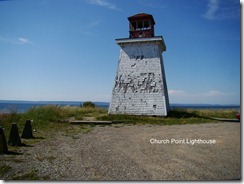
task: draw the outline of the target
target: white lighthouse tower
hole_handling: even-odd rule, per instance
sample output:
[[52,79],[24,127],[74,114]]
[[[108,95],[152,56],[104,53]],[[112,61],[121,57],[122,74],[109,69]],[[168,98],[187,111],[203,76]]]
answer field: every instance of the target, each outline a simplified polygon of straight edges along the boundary
[[169,111],[169,101],[164,67],[162,55],[163,51],[166,51],[166,47],[162,36],[154,36],[154,28],[155,22],[153,16],[149,14],[141,13],[130,17],[128,17],[129,23],[129,38],[116,39],[116,43],[121,47],[120,53],[115,81],[112,93],[112,97],[109,109],[109,114],[124,114],[135,115],[166,116]]

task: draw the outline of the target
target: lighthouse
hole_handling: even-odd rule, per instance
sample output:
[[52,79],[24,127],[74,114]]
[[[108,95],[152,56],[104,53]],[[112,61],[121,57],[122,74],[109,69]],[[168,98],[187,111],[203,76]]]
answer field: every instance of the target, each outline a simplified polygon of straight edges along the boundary
[[144,13],[140,13],[127,18],[129,21],[129,38],[122,38],[116,39],[116,43],[120,46],[120,52],[115,80],[112,92],[112,97],[109,108],[109,114],[145,115],[150,116],[167,116],[169,109],[169,100],[163,59],[162,54],[167,49],[162,36],[154,36],[154,28],[155,22],[152,15]]

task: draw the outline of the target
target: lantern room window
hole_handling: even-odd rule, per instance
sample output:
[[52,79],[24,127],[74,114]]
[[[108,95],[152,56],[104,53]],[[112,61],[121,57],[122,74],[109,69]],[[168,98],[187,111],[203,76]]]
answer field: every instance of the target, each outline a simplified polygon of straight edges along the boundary
[[143,26],[143,22],[141,21],[138,22],[137,30],[142,30]]
[[132,25],[131,31],[132,30],[136,30],[137,26],[137,22],[133,22]]
[[132,25],[131,30],[145,30],[150,29],[150,26],[149,21],[140,21],[136,22],[132,22],[131,27]]
[[144,26],[144,29],[149,29],[150,28],[149,23],[149,21],[145,21],[143,22],[144,24],[143,28]]

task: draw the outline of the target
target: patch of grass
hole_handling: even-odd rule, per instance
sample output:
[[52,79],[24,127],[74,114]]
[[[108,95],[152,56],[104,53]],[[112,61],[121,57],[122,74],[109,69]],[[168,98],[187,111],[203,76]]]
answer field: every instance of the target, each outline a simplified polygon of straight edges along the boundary
[[65,129],[63,135],[70,137],[74,138],[72,139],[78,139],[79,137],[79,135],[82,131],[82,133],[86,133],[90,132],[93,128],[92,126],[88,125],[71,125],[66,128],[68,129]]
[[210,117],[219,118],[235,119],[236,119],[236,115],[237,111],[234,109],[215,109],[211,110],[207,109],[204,109],[196,111],[196,114],[203,117],[207,117],[212,118]]
[[56,157],[49,155],[51,156],[37,156],[36,159],[42,162],[42,161],[46,160],[51,163],[52,163],[52,161],[56,159]]
[[164,125],[183,124],[191,124],[202,123],[215,122],[217,121],[212,119],[213,117],[230,118],[235,118],[235,115],[236,111],[234,110],[205,110],[185,109],[175,109],[170,111],[167,117],[163,117],[143,116],[139,116],[120,114],[113,115],[113,114],[108,115],[108,114],[98,117],[96,118],[99,120],[107,121],[111,121],[114,123],[120,123],[139,124],[160,124]]
[[72,107],[66,106],[68,107],[62,107],[65,109],[67,117],[75,117],[76,120],[83,120],[85,116],[86,117],[96,117],[107,114],[107,110],[102,108],[96,107],[89,107],[91,106],[84,107],[80,107],[74,106],[76,107]]
[[15,176],[11,179],[16,180],[50,180],[50,177],[47,175],[40,177],[37,172],[39,171],[36,169],[32,169],[32,170],[22,175],[16,176]]
[[21,163],[25,162],[25,160],[17,157],[15,156],[10,156],[12,157],[4,158],[4,161],[13,162],[19,164],[17,163]]
[[[8,141],[10,130],[13,122],[17,124],[20,136],[21,136],[26,120],[29,119],[33,120],[32,125],[32,129],[36,131],[33,133],[34,139],[27,140],[26,138],[22,140],[27,144],[33,144],[40,141],[40,137],[43,139],[51,138],[55,136],[56,132],[66,132],[65,134],[72,136],[76,139],[79,132],[87,133],[92,130],[92,126],[86,127],[85,126],[78,128],[75,130],[71,130],[70,125],[66,120],[72,117],[74,117],[79,120],[81,120],[85,117],[91,117],[95,118],[107,114],[107,110],[102,108],[96,107],[82,107],[74,106],[76,107],[65,106],[61,106],[49,105],[47,106],[42,106],[34,107],[29,110],[25,113],[20,114],[14,113],[4,114],[0,114],[0,124],[4,129],[6,140]],[[77,133],[73,132],[77,131]]]
[[86,125],[88,126],[83,126],[82,129],[83,134],[84,133],[88,133],[93,130],[93,126],[91,125]]
[[[34,107],[22,114],[18,114],[14,112],[7,114],[0,114],[0,126],[4,127],[6,139],[8,139],[10,131],[11,126],[13,122],[17,123],[20,135],[21,135],[26,119],[33,119],[32,128],[38,131],[34,133],[34,137],[35,136],[46,138],[53,136],[55,132],[60,131],[64,131],[68,135],[77,135],[74,131],[86,133],[91,131],[92,127],[84,127],[80,129],[76,130],[71,130],[71,125],[63,121],[73,117],[78,120],[83,120],[84,118],[91,117],[98,120],[111,121],[114,123],[137,124],[160,124],[164,125],[179,124],[183,124],[204,123],[208,122],[217,121],[211,119],[212,117],[219,118],[224,118],[235,119],[236,109],[231,110],[231,109],[226,110],[222,109],[218,110],[206,109],[201,110],[197,109],[174,109],[170,111],[167,117],[136,116],[119,114],[115,115],[108,115],[108,110],[103,108],[86,106],[88,107],[68,106],[61,106],[50,105],[46,106],[42,106]],[[33,140],[35,141],[30,141],[31,144],[39,141],[37,140]]]
[[39,137],[38,134],[40,134],[40,135],[44,133],[37,132],[39,133],[35,133],[35,137],[31,139],[23,139],[22,142],[23,144],[30,145],[37,143],[45,139],[44,137]]
[[83,114],[79,114],[75,116],[75,119],[78,120],[83,120],[84,119],[84,115]]
[[37,175],[37,170],[31,170],[31,171],[25,174],[18,176],[13,177],[13,180],[41,180],[42,178]]
[[4,176],[7,172],[11,171],[12,168],[9,166],[5,165],[1,165],[0,168],[0,173],[1,179],[3,175]]

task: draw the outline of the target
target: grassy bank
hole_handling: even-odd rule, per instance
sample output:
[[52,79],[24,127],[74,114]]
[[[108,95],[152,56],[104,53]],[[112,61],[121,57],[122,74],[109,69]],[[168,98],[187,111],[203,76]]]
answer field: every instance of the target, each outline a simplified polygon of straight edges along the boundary
[[97,117],[100,115],[105,115],[107,112],[107,110],[100,108],[94,107],[96,108],[88,107],[75,107],[65,106],[63,107],[59,106],[50,105],[46,106],[40,106],[32,108],[25,113],[19,114],[18,113],[0,114],[0,126],[2,126],[5,130],[5,136],[8,137],[12,123],[17,123],[20,134],[23,129],[26,120],[29,119],[33,120],[32,127],[33,129],[38,130],[38,132],[42,131],[46,131],[49,132],[61,130],[65,128],[68,128],[69,124],[63,122],[68,122],[64,120],[66,120],[72,117],[78,120],[82,120],[85,117]]
[[199,110],[191,109],[175,109],[171,111],[170,111],[167,117],[158,117],[142,116],[120,115],[109,115],[107,114],[103,116],[98,117],[99,120],[104,120],[108,121],[108,120],[116,122],[126,122],[136,124],[159,124],[163,125],[184,124],[195,124],[200,123],[215,122],[217,121],[213,118],[218,118],[235,119],[236,110],[228,109],[230,110],[223,110],[197,109]]
[[95,107],[75,107],[65,106],[65,107],[49,105],[50,106],[43,106],[35,107],[31,109],[25,113],[21,114],[16,113],[4,114],[0,114],[0,126],[4,127],[6,136],[8,136],[12,123],[18,123],[19,131],[23,130],[26,119],[32,119],[33,121],[32,125],[34,129],[46,131],[56,130],[66,128],[70,125],[64,121],[70,118],[81,120],[87,117],[93,117],[98,120],[112,121],[115,123],[121,123],[144,124],[160,124],[164,125],[177,124],[187,124],[200,123],[213,122],[212,117],[219,118],[226,118],[233,119],[235,118],[236,110],[210,110],[206,109],[202,110],[186,109],[175,109],[171,111],[167,117],[154,117],[142,116],[120,115],[108,115],[106,109]]

